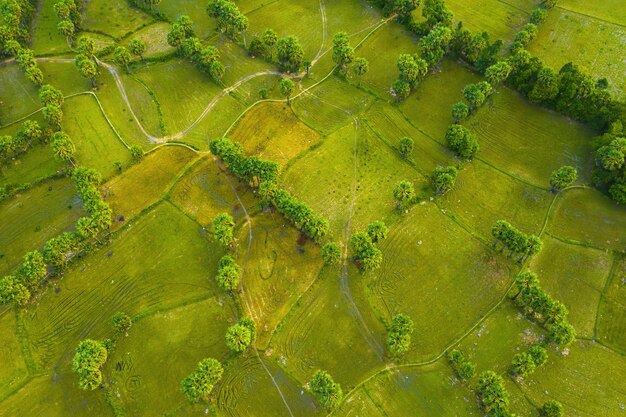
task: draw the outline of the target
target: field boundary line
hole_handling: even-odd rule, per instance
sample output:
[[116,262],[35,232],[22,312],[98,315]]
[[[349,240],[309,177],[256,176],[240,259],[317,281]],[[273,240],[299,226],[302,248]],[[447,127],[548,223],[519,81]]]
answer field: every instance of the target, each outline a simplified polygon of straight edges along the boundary
[[626,25],[610,21],[597,16],[595,16],[568,8],[561,5],[558,5],[555,7],[565,11],[592,19],[601,22],[619,27],[624,28],[626,29]]

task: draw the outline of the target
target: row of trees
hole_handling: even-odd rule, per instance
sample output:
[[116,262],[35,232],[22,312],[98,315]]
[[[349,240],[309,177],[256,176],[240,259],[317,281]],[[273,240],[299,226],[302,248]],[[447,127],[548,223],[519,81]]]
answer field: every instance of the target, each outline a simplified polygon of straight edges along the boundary
[[100,176],[95,170],[78,167],[74,170],[72,177],[89,216],[82,217],[76,222],[76,232],[65,232],[58,236],[50,239],[44,246],[43,254],[38,251],[29,252],[24,256],[22,264],[18,267],[13,275],[7,276],[0,280],[0,304],[14,303],[19,306],[25,306],[39,289],[48,275],[48,268],[63,269],[69,260],[91,239],[95,238],[100,232],[109,228],[111,223],[111,210],[101,197],[97,188],[100,181]]
[[572,342],[575,337],[575,330],[567,320],[568,310],[565,305],[559,301],[554,299],[542,289],[536,274],[528,271],[517,275],[515,279],[516,295],[512,297],[513,301],[523,308],[526,314],[540,322],[541,325],[547,328],[550,339],[558,345],[566,345]]
[[183,15],[172,25],[172,29],[167,36],[167,41],[169,45],[176,48],[181,55],[189,59],[202,71],[207,73],[216,83],[220,83],[225,73],[225,68],[220,59],[219,51],[215,47],[211,45],[204,47],[199,39],[195,35],[193,28],[193,23],[189,17]]
[[315,214],[310,207],[293,196],[287,191],[278,187],[277,183],[279,168],[278,163],[261,159],[255,156],[248,157],[244,154],[240,143],[231,141],[226,138],[210,141],[209,147],[212,153],[226,162],[232,173],[252,186],[258,188],[259,195],[265,203],[274,206],[289,221],[311,239],[318,241],[327,234],[329,225],[327,220]]
[[49,84],[46,84],[39,88],[39,98],[43,108],[43,115],[50,129],[56,131],[60,130],[63,117],[63,113],[61,107],[64,101],[64,97],[61,91]]
[[548,358],[547,350],[542,346],[537,344],[532,346],[525,352],[518,353],[513,357],[511,367],[511,374],[514,376],[523,378],[528,376],[534,372],[536,368],[546,363]]
[[470,361],[466,360],[462,353],[455,349],[447,353],[447,359],[449,363],[458,377],[462,380],[467,380],[472,378],[475,373],[476,365]]
[[502,243],[501,253],[506,249],[510,250],[509,258],[516,254],[521,255],[518,261],[520,263],[528,257],[539,253],[542,249],[543,244],[539,237],[533,234],[528,235],[522,232],[503,219],[494,223],[492,227],[492,235],[495,239],[493,244],[493,248],[497,248],[498,244]]
[[334,381],[328,372],[321,370],[317,370],[314,374],[308,385],[313,394],[316,396],[318,400],[327,411],[330,411],[340,404],[343,398],[343,392],[340,385]]
[[381,221],[376,221],[368,225],[367,232],[358,232],[353,234],[350,239],[350,248],[354,256],[354,259],[363,270],[368,271],[380,268],[382,261],[382,251],[378,248],[377,244],[387,236],[388,232],[387,226]]
[[394,316],[389,327],[386,341],[387,347],[391,355],[395,357],[402,355],[409,350],[411,343],[411,335],[414,330],[414,324],[412,320],[409,316],[400,313]]
[[219,213],[212,221],[213,238],[217,242],[222,246],[228,248],[232,246],[234,242],[234,229],[235,223],[233,217],[226,213]]
[[33,10],[32,4],[27,0],[6,0],[2,2],[1,14],[2,20],[0,20],[0,56],[16,55],[16,46],[19,48],[21,44],[25,44],[29,38],[29,26],[32,18]]
[[69,46],[71,45],[75,33],[79,31],[82,23],[82,17],[81,12],[82,0],[61,0],[53,6],[59,20],[57,27],[59,33],[66,37]]

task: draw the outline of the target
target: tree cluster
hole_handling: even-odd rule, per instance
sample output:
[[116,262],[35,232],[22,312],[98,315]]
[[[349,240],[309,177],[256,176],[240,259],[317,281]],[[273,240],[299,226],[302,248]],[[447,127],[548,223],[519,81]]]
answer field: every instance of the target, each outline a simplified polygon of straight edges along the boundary
[[396,64],[400,74],[398,79],[391,85],[390,94],[397,99],[396,100],[401,101],[407,98],[427,73],[429,68],[427,62],[418,55],[405,54],[401,54],[398,59]]
[[239,285],[241,269],[233,257],[229,255],[224,255],[218,263],[218,270],[216,278],[216,282],[221,289],[225,291],[233,291],[237,289]]
[[477,153],[480,147],[475,134],[465,127],[458,124],[452,124],[447,130],[445,136],[449,148],[453,151],[460,157],[464,159],[469,159]]
[[351,65],[355,58],[355,53],[354,48],[351,47],[349,37],[346,32],[339,32],[334,36],[333,40],[332,59],[339,68],[340,72],[345,76],[346,76]]
[[52,130],[60,130],[63,114],[61,109],[64,99],[62,92],[50,84],[46,84],[39,88],[39,98],[42,105],[44,118]]
[[398,356],[403,354],[409,350],[411,342],[411,335],[414,330],[414,325],[412,319],[406,315],[401,313],[395,315],[388,330],[388,333],[386,341],[387,347],[392,356]]
[[519,51],[525,49],[536,37],[538,32],[538,28],[536,24],[532,23],[527,23],[520,31],[516,33],[514,40],[510,46],[510,51],[514,54]]
[[452,28],[454,24],[454,14],[446,5],[444,0],[425,0],[422,10],[422,16],[424,17],[424,21],[418,22],[414,22],[409,19],[407,22],[408,29],[421,36],[425,35],[430,31],[437,26],[443,27]]
[[207,399],[215,384],[219,382],[223,374],[223,366],[218,360],[211,358],[206,358],[199,362],[193,373],[192,373],[182,380],[181,385],[181,391],[188,401],[192,403]]
[[533,234],[528,235],[522,232],[503,219],[494,223],[492,227],[492,236],[496,239],[492,247],[497,248],[498,243],[502,243],[501,253],[506,249],[510,250],[509,258],[516,254],[521,255],[517,262],[523,262],[527,257],[535,255],[541,251],[543,244],[539,237]]
[[449,166],[447,167],[438,167],[434,169],[431,176],[431,180],[436,192],[436,195],[440,195],[445,193],[449,191],[453,188],[455,184],[458,171],[457,171],[456,167]]
[[324,408],[329,411],[333,409],[342,402],[343,392],[339,384],[334,382],[332,378],[328,372],[321,370],[317,370],[309,383],[309,388],[317,398]]
[[167,41],[170,46],[177,48],[179,53],[190,60],[193,63],[203,72],[207,73],[216,83],[220,83],[226,69],[220,60],[219,50],[211,45],[204,47],[199,39],[195,35],[192,27],[193,23],[189,17],[183,15],[172,25],[172,29],[167,36]]
[[243,37],[245,45],[245,32],[249,27],[248,19],[239,9],[235,3],[229,0],[211,0],[208,4],[206,10],[209,16],[216,19],[217,23],[217,28],[219,31],[236,40],[236,37],[239,33]]
[[359,263],[363,270],[372,270],[380,268],[382,261],[382,251],[377,247],[377,243],[383,240],[387,236],[388,230],[387,226],[381,221],[376,221],[368,225],[367,232],[358,232],[352,235],[350,239],[350,248],[354,255],[354,259]]
[[261,56],[270,61],[276,60],[282,71],[297,73],[303,66],[308,73],[311,62],[304,59],[304,51],[297,37],[290,35],[279,39],[275,31],[271,29],[267,29],[260,35],[255,35],[250,42],[249,51],[252,56]]
[[489,417],[513,417],[513,414],[508,411],[509,403],[509,395],[505,388],[503,379],[493,371],[485,371],[480,375],[477,387],[477,394],[481,407],[486,415]]
[[3,0],[0,5],[0,11],[1,15],[0,24],[0,56],[6,56],[15,55],[21,44],[26,44],[29,38],[29,24],[31,20],[33,12],[33,7],[30,1],[26,0]]
[[515,286],[517,290],[517,294],[511,299],[524,309],[525,313],[538,320],[542,319],[541,325],[547,328],[550,339],[558,345],[566,345],[572,342],[575,337],[575,332],[573,327],[567,322],[568,309],[559,301],[554,299],[542,289],[536,274],[532,272],[524,272],[516,276],[515,281]]
[[307,236],[312,239],[318,241],[327,233],[329,225],[327,220],[315,214],[309,206],[292,196],[288,191],[279,188],[276,183],[278,177],[279,167],[277,163],[261,159],[255,156],[249,157],[244,154],[240,143],[231,141],[226,138],[210,141],[209,147],[212,153],[227,163],[229,168],[234,175],[253,186],[258,188],[260,197],[267,203],[272,204],[290,222]]
[[575,167],[569,166],[563,166],[556,170],[551,173],[550,180],[550,185],[553,191],[557,191],[565,188],[572,184],[577,178],[577,171]]
[[78,374],[79,378],[79,387],[84,390],[95,390],[102,382],[101,368],[106,362],[108,354],[106,347],[102,342],[90,339],[87,339],[80,342],[76,349],[75,355],[72,362],[72,370]]
[[26,254],[23,259],[22,264],[18,267],[13,275],[6,276],[0,279],[0,305],[14,303],[19,306],[27,304],[30,299],[32,294],[38,289],[42,281],[47,276],[47,268],[42,254],[38,251],[33,251]]
[[68,44],[71,44],[74,34],[79,31],[82,23],[82,17],[80,7],[81,9],[82,4],[81,0],[61,0],[53,6],[59,20],[57,27],[58,32],[67,38]]
[[571,63],[564,65],[558,73],[550,67],[546,66],[537,58],[532,56],[528,51],[521,49],[508,59],[512,69],[508,84],[526,96],[533,102],[555,110],[567,116],[580,121],[599,131],[604,132],[608,131],[614,122],[626,120],[624,106],[611,96],[606,79],[595,80],[576,65]]
[[626,131],[623,122],[619,121],[612,124],[611,128],[604,134],[596,138],[593,142],[596,163],[594,168],[593,179],[594,185],[604,188],[608,191],[613,200],[620,204],[626,204]]
[[449,363],[458,377],[462,380],[466,380],[470,379],[474,376],[475,372],[476,365],[473,363],[465,359],[462,353],[458,350],[455,349],[447,353],[447,359]]
[[234,235],[233,233],[235,224],[234,220],[231,215],[221,212],[212,220],[213,237],[216,242],[223,246],[228,248],[233,244],[234,240]]
[[96,87],[97,77],[99,73],[99,69],[97,64],[97,60],[95,56],[95,44],[94,40],[88,37],[81,37],[78,42],[77,53],[75,60],[75,65],[79,73],[82,77],[91,81],[93,89]]
[[162,0],[128,0],[131,5],[143,10],[146,11],[153,13],[154,12],[154,8],[160,4]]
[[540,411],[540,417],[563,417],[563,407],[561,403],[557,401],[553,400],[549,400],[543,405]]
[[234,352],[239,353],[243,352],[251,346],[255,339],[256,333],[256,325],[252,319],[246,318],[240,320],[235,324],[229,327],[226,333],[226,344],[228,348]]
[[324,244],[321,251],[321,255],[325,265],[334,265],[338,263],[340,259],[341,255],[341,251],[339,245],[334,242],[329,242]]
[[18,159],[23,154],[29,151],[33,146],[47,142],[48,138],[47,132],[44,132],[36,121],[26,120],[18,131],[12,136],[8,135],[4,136],[0,136],[0,165],[14,159]]
[[396,202],[396,208],[399,210],[410,205],[415,202],[417,198],[413,184],[407,180],[402,180],[395,184],[393,191],[393,196]]
[[37,86],[42,86],[44,79],[43,73],[37,65],[35,58],[34,53],[31,49],[23,48],[16,43],[13,45],[17,48],[15,54],[17,63],[19,67],[30,81]]
[[237,177],[245,181],[254,187],[257,187],[263,182],[275,183],[278,179],[279,165],[272,161],[261,159],[255,156],[246,156],[243,152],[243,146],[238,142],[233,142],[226,138],[212,140],[209,145],[211,152],[222,159],[226,163],[233,174]]
[[126,334],[133,324],[132,318],[124,312],[118,312],[113,315],[112,320],[112,325],[115,331],[116,335]]
[[533,345],[525,352],[518,353],[513,357],[511,367],[511,374],[523,378],[528,376],[534,372],[536,368],[546,363],[548,358],[547,350],[542,345]]

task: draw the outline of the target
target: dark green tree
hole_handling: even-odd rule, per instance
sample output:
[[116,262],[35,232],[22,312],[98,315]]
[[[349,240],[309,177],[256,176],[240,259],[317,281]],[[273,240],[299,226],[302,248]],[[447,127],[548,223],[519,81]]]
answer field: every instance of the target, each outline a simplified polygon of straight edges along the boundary
[[323,261],[325,265],[333,265],[338,263],[340,259],[341,255],[340,247],[334,242],[327,242],[322,248],[321,252]]
[[399,148],[401,156],[405,159],[409,158],[411,155],[413,151],[414,147],[414,142],[411,138],[407,137],[404,137],[400,139],[399,144]]
[[308,383],[309,387],[313,393],[318,399],[324,408],[329,411],[333,409],[340,404],[343,398],[343,393],[339,384],[334,382],[332,378],[328,372],[321,370],[319,370],[314,373],[312,380]]
[[214,385],[222,378],[223,372],[223,368],[221,364],[218,360],[211,358],[207,358],[198,363],[198,365],[194,372],[182,380],[181,385],[181,390],[190,403],[194,403],[202,400],[206,400],[213,389]]

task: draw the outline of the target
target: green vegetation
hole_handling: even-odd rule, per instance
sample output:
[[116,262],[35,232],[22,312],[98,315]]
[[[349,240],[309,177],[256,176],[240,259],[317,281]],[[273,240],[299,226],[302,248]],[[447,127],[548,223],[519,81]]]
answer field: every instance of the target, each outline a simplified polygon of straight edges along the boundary
[[625,15],[621,2],[460,0],[216,0],[194,1],[152,0],[0,0],[0,339],[0,416],[174,416],[185,415],[290,416],[614,416],[622,412],[626,369],[626,255],[626,116],[623,49]]

